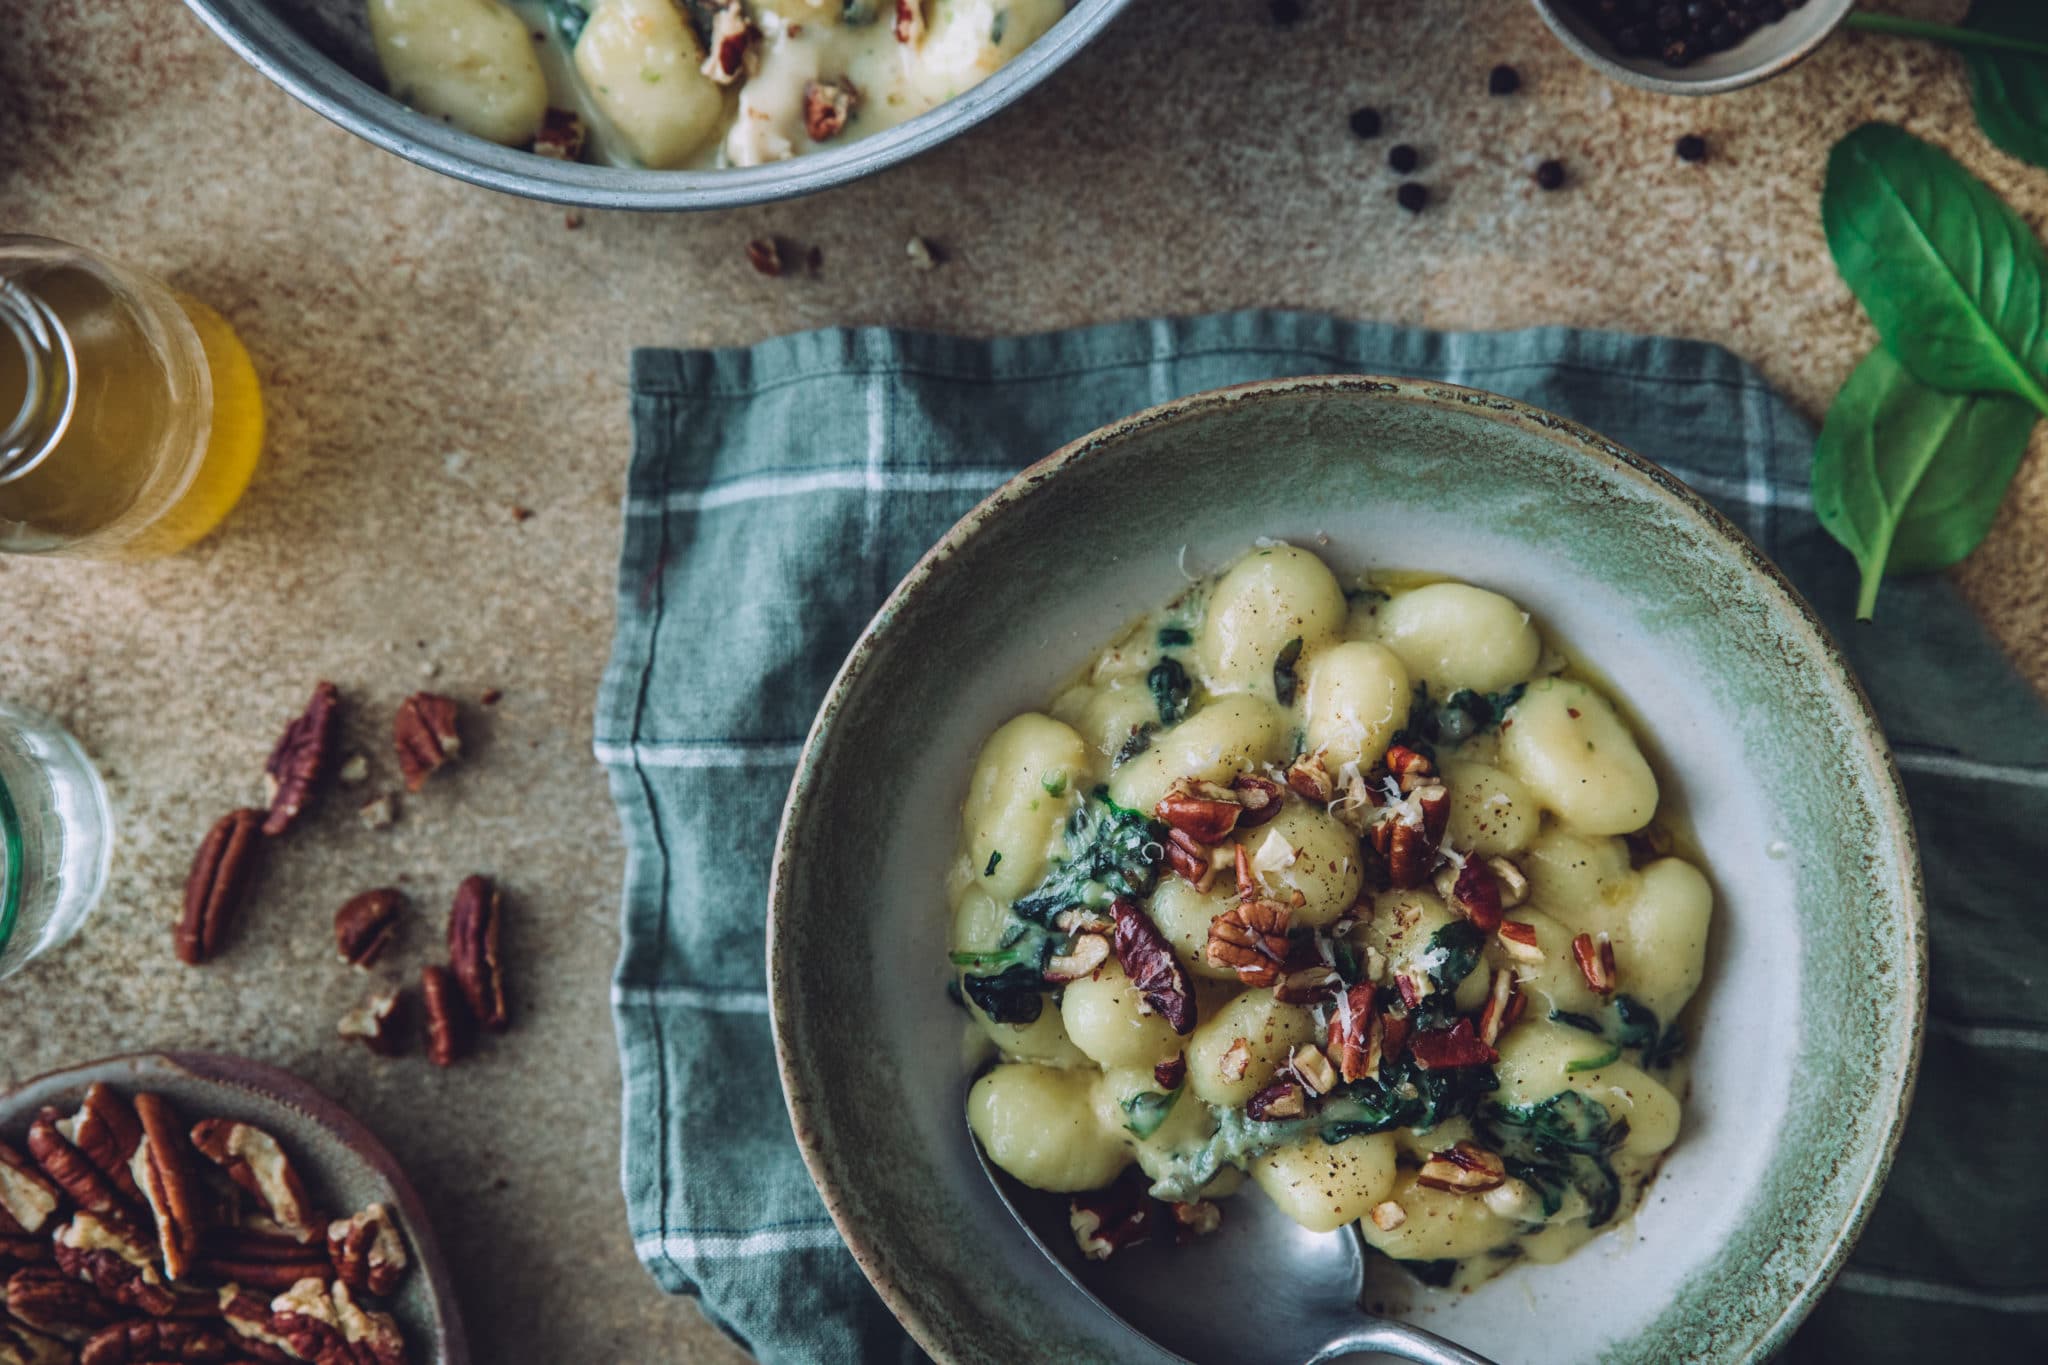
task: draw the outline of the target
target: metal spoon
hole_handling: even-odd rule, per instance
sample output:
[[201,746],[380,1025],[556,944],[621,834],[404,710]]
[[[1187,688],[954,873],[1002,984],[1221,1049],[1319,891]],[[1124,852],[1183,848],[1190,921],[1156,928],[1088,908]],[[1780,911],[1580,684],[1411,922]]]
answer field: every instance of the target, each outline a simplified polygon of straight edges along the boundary
[[1105,1262],[1085,1262],[1070,1231],[1067,1198],[1027,1188],[993,1165],[971,1135],[970,1144],[1001,1201],[1032,1241],[1072,1285],[1132,1330],[1190,1365],[1320,1365],[1349,1355],[1374,1352],[1423,1365],[1494,1365],[1488,1360],[1424,1330],[1372,1314],[1362,1304],[1364,1269],[1362,1238],[1355,1225],[1338,1234],[1318,1234],[1299,1226],[1263,1197],[1230,1200],[1220,1229],[1185,1246],[1148,1243],[1123,1249]]

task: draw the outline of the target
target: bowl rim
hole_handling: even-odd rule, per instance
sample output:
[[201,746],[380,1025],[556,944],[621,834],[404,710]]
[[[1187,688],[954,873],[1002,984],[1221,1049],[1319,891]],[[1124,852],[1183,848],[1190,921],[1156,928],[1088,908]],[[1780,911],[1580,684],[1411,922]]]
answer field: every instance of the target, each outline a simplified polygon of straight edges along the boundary
[[0,1106],[11,1104],[21,1095],[44,1086],[82,1090],[108,1068],[135,1067],[139,1072],[169,1071],[210,1090],[229,1091],[294,1110],[326,1132],[388,1187],[403,1219],[406,1236],[439,1322],[431,1343],[439,1365],[470,1365],[469,1345],[448,1263],[422,1198],[395,1157],[367,1125],[318,1088],[282,1068],[233,1054],[173,1049],[144,1049],[106,1055],[41,1072],[0,1088]]
[[1820,5],[1832,7],[1835,12],[1811,36],[1725,76],[1689,79],[1666,76],[1621,59],[1587,41],[1574,22],[1562,15],[1560,0],[1530,0],[1541,19],[1562,44],[1594,70],[1627,85],[1662,94],[1693,96],[1713,95],[1741,89],[1786,72],[1803,61],[1834,35],[1855,7],[1855,0],[1817,0]]
[[1491,391],[1434,380],[1362,374],[1326,374],[1263,380],[1206,390],[1154,405],[1089,432],[1023,469],[974,506],[912,566],[861,632],[828,688],[799,756],[776,836],[765,932],[771,1031],[779,1080],[803,1163],[842,1239],[871,1285],[922,1349],[944,1363],[942,1340],[882,1269],[881,1256],[830,1179],[826,1154],[807,1120],[806,1086],[785,1025],[799,983],[779,926],[785,921],[789,868],[824,746],[849,693],[867,670],[878,637],[887,632],[899,611],[990,518],[1069,467],[1099,455],[1148,427],[1191,420],[1241,402],[1283,401],[1300,394],[1345,395],[1452,410],[1479,409],[1493,419],[1542,432],[1580,459],[1612,459],[1600,472],[1633,479],[1710,530],[1791,609],[1793,621],[1810,636],[1816,657],[1842,686],[1878,783],[1884,813],[1900,833],[1907,960],[1892,997],[1910,1009],[1910,1025],[1899,1067],[1885,1071],[1888,1114],[1874,1157],[1851,1192],[1848,1215],[1771,1321],[1746,1342],[1744,1360],[1764,1360],[1781,1348],[1835,1279],[1866,1224],[1895,1158],[1915,1091],[1925,1030],[1929,936],[1923,870],[1904,784],[1866,690],[1809,602],[1750,538],[1699,493],[1659,465],[1575,421]]
[[1054,26],[986,79],[942,104],[881,132],[826,150],[749,168],[668,171],[559,161],[488,142],[410,108],[323,53],[264,0],[184,0],[205,25],[257,71],[327,120],[406,160],[470,184],[521,197],[577,207],[645,211],[697,211],[768,203],[836,187],[905,161],[983,122],[1033,89],[1087,45],[1132,0],[1076,0]]

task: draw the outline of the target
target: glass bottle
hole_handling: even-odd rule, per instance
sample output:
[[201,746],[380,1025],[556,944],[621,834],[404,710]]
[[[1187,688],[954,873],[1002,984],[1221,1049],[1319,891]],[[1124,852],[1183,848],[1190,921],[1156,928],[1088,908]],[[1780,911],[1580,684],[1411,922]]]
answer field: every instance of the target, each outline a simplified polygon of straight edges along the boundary
[[104,785],[90,759],[68,733],[42,714],[0,701],[0,979],[71,938],[98,900],[106,884],[113,844],[112,815]]
[[263,416],[259,384],[249,357],[230,326],[213,310],[149,278],[86,251],[45,238],[0,234],[0,551],[133,560],[176,552],[212,530],[239,500],[254,472],[262,443]]

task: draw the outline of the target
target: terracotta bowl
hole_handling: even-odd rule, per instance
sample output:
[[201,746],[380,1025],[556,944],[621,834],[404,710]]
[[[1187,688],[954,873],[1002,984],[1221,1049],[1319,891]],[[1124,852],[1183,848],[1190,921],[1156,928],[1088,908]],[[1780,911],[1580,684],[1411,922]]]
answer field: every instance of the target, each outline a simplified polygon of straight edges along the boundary
[[245,1120],[275,1135],[298,1167],[315,1202],[338,1215],[380,1201],[393,1211],[414,1261],[397,1293],[382,1304],[401,1323],[413,1361],[426,1365],[468,1365],[470,1357],[457,1303],[444,1259],[420,1199],[391,1154],[366,1127],[328,1098],[284,1070],[221,1054],[166,1052],[115,1056],[39,1076],[0,1096],[0,1135],[17,1144],[37,1110],[48,1104],[70,1112],[91,1083],[103,1082],[123,1092],[154,1091],[168,1100],[188,1123],[215,1116]]
[[1337,376],[1264,383],[1194,396],[1109,425],[1025,471],[965,517],[898,587],[854,649],[818,716],[795,777],[778,846],[768,944],[776,1042],[797,1138],[833,1217],[873,1284],[925,1347],[943,1361],[1157,1359],[1059,1278],[1015,1228],[976,1167],[964,1121],[963,1017],[945,996],[948,917],[942,882],[973,757],[986,734],[1020,710],[1036,708],[1126,622],[1232,558],[1261,534],[1312,545],[1342,572],[1370,566],[1434,570],[1510,593],[1632,704],[1670,804],[1699,837],[1717,893],[1716,925],[1695,1028],[1695,1070],[1683,1132],[1636,1218],[1556,1266],[1520,1266],[1466,1296],[1418,1288],[1394,1270],[1374,1293],[1420,1323],[1505,1362],[1761,1361],[1784,1341],[1839,1267],[1886,1173],[1913,1083],[1924,995],[1925,929],[1918,863],[1899,781],[1868,703],[1808,606],[1744,537],[1679,480],[1591,431],[1510,399],[1436,383]]

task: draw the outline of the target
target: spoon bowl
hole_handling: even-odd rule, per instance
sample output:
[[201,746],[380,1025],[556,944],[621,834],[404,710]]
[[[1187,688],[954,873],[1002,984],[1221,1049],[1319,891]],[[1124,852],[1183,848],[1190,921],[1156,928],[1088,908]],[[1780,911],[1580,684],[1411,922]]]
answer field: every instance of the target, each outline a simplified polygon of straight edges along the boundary
[[[996,1167],[970,1134],[969,1143],[998,1197],[1031,1241],[1069,1283],[1134,1332],[1190,1365],[1313,1365],[1359,1354],[1436,1365],[1493,1365],[1490,1361],[1426,1331],[1370,1312],[1363,1305],[1365,1256],[1355,1225],[1334,1233],[1316,1233],[1291,1220],[1267,1199],[1254,1196],[1230,1200],[1218,1230],[1179,1246],[1163,1239],[1131,1245],[1102,1261],[1087,1261],[1070,1233],[1067,1197],[1031,1189]],[[1282,1311],[1260,1311],[1270,1303]]]

